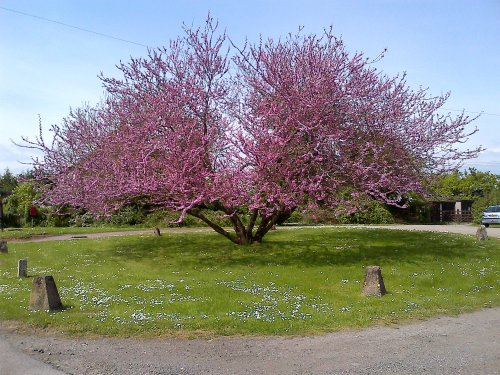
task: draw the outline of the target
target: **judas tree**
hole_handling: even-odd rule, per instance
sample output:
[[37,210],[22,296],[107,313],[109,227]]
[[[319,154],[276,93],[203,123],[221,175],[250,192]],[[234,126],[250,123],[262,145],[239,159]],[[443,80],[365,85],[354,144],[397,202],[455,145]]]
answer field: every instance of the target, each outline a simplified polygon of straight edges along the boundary
[[[414,91],[407,86],[404,76],[389,77],[378,71],[362,53],[348,54],[342,41],[327,30],[321,35],[290,35],[284,39],[267,41],[238,47],[217,30],[217,25],[210,17],[203,29],[188,29],[167,47],[149,51],[148,55],[119,65],[121,78],[101,77],[106,91],[106,98],[100,105],[73,110],[60,126],[53,126],[54,140],[48,145],[41,136],[27,144],[43,150],[44,158],[34,160],[35,176],[47,182],[46,202],[82,207],[96,214],[106,214],[126,204],[134,202],[179,211],[179,222],[187,215],[195,216],[237,244],[258,243],[275,224],[283,222],[299,207],[319,205],[332,208],[345,201],[347,190],[351,199],[361,194],[391,205],[398,205],[401,197],[410,192],[423,191],[423,179],[432,172],[452,170],[479,150],[460,151],[455,147],[475,131],[467,132],[466,127],[472,120],[463,114],[453,117],[438,112],[449,96],[432,97],[424,88]],[[233,230],[223,229],[205,215],[207,210],[219,211],[232,222]]]

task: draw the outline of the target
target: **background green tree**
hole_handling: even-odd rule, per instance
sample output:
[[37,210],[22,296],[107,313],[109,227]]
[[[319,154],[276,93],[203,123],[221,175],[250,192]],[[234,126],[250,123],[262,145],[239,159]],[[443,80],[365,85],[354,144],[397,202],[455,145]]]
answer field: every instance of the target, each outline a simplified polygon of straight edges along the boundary
[[[13,190],[11,195],[4,200],[4,209],[6,215],[11,215],[16,217],[19,225],[26,225],[32,222],[29,213],[30,209],[41,196],[32,182],[20,182]],[[39,217],[37,221],[39,221]]]
[[452,173],[441,175],[434,179],[431,183],[431,194],[433,199],[470,199],[474,200],[478,197],[485,195],[494,190],[500,188],[500,175],[496,175],[490,172],[482,172],[474,168],[470,168],[465,171],[456,171]]
[[12,192],[14,189],[18,184],[16,176],[12,174],[10,170],[6,168],[3,174],[0,174],[0,193],[5,193]]
[[17,181],[16,177],[12,174],[8,168],[6,168],[4,173],[0,175],[0,227],[3,232],[3,230],[5,225],[11,224],[11,218],[5,211],[3,205],[3,201],[12,191],[17,185]]
[[445,199],[455,200],[468,199],[475,201],[472,206],[473,222],[480,223],[484,209],[491,205],[496,205],[500,204],[500,175],[496,175],[490,172],[481,172],[474,168],[470,168],[466,171],[456,171],[452,173],[439,176],[431,183],[432,199],[438,200]]

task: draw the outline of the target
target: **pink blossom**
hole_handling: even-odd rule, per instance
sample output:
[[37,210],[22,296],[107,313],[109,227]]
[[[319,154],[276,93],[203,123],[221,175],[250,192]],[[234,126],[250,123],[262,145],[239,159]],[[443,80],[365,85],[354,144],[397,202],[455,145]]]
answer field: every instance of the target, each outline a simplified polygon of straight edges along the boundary
[[[412,192],[424,192],[423,182],[429,173],[454,169],[467,159],[476,155],[479,150],[459,151],[455,146],[476,131],[466,132],[466,126],[473,120],[463,114],[456,117],[438,114],[450,94],[433,98],[425,89],[410,90],[404,76],[388,77],[376,69],[361,53],[348,54],[342,41],[327,30],[321,35],[290,35],[282,40],[269,39],[240,49],[233,45],[230,50],[226,34],[217,32],[217,23],[209,17],[204,28],[190,29],[167,47],[149,51],[148,56],[119,64],[123,78],[101,78],[108,95],[101,105],[73,110],[60,126],[53,126],[54,142],[48,146],[41,137],[27,144],[44,150],[44,158],[34,161],[36,177],[47,182],[46,201],[55,204],[69,204],[97,214],[106,214],[126,204],[137,203],[179,211],[181,222],[187,213],[198,218],[237,244],[257,243],[275,224],[285,221],[297,207],[316,206],[335,207],[346,199],[340,192],[350,190],[353,199],[362,194],[396,206],[400,197]],[[204,210],[220,210],[232,223],[235,232],[225,230],[204,216]]]

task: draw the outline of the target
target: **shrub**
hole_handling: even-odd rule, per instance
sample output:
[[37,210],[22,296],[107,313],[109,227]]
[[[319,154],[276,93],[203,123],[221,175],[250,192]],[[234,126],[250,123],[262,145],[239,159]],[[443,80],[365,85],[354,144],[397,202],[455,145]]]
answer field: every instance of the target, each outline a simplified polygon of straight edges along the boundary
[[374,201],[370,201],[365,203],[365,207],[351,214],[347,213],[344,207],[339,207],[335,212],[337,218],[339,223],[344,224],[389,224],[394,223],[394,219],[392,215],[389,211],[384,204]]

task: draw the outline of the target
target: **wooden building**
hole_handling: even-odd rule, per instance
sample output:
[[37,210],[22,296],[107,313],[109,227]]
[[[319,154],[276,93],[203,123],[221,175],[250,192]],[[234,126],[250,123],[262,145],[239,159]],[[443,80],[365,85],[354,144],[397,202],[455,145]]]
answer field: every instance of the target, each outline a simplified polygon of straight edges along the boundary
[[441,201],[433,201],[431,208],[431,222],[435,223],[454,222],[472,222],[472,206],[473,200],[460,200],[456,201],[450,200],[445,200]]

